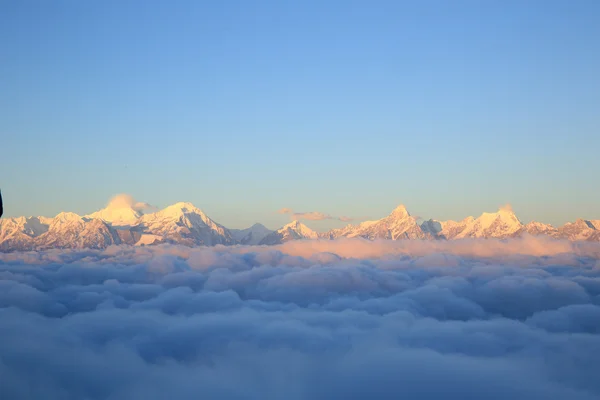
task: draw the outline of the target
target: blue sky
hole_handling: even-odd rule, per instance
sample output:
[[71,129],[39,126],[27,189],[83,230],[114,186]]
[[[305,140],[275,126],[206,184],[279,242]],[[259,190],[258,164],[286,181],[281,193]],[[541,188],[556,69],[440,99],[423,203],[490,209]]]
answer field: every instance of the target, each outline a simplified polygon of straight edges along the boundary
[[[413,214],[428,218],[459,219],[511,203],[519,218],[559,224],[578,218],[600,218],[600,24],[599,1],[244,1],[59,1],[4,1],[0,6],[0,183],[8,215],[53,215],[64,209],[84,214],[100,208],[116,193],[125,193],[161,207],[180,201],[191,201],[227,227],[243,227],[259,221],[274,229],[290,218],[275,212],[284,206],[299,212],[317,211],[333,215],[376,218],[385,216],[400,202]],[[344,223],[325,221],[307,224],[320,230]]]

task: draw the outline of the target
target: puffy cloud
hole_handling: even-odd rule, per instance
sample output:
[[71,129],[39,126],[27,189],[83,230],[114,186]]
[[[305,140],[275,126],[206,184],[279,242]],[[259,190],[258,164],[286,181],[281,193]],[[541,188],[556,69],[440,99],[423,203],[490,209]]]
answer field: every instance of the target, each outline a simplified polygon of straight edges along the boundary
[[118,194],[111,198],[108,203],[106,207],[113,208],[131,208],[138,211],[150,210],[154,210],[157,208],[147,203],[141,202],[136,201],[131,195],[127,194]]
[[0,398],[189,399],[201,397],[229,399],[435,398],[592,399],[600,397],[600,367],[596,359],[600,351],[600,244],[566,242],[528,237],[514,240],[414,241],[369,241],[358,239],[289,242],[279,246],[190,248],[181,246],[113,247],[103,250],[75,250],[0,254]]

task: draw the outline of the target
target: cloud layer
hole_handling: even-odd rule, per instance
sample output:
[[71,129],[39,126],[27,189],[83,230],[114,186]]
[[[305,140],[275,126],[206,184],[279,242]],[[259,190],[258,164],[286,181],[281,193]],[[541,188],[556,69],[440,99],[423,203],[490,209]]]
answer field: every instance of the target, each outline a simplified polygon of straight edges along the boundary
[[295,212],[289,208],[283,208],[278,211],[278,213],[283,214],[289,214],[292,220],[309,220],[313,221],[328,220],[337,220],[345,222],[349,222],[355,220],[349,217],[343,216],[337,217],[327,214],[320,212],[315,211],[309,212]]
[[113,247],[103,250],[0,254],[0,399],[185,399],[208,398],[231,399],[403,399],[597,399],[600,394],[600,362],[600,244],[562,242],[531,237],[513,240],[471,240],[448,242],[339,240],[289,242],[281,246],[192,248],[179,246]]

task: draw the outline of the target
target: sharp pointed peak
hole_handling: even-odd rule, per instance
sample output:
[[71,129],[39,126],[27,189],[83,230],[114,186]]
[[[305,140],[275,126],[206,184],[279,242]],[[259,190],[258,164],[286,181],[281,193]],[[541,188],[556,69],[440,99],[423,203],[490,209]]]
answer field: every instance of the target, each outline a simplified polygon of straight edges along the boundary
[[404,204],[400,204],[392,211],[391,215],[398,217],[409,217],[410,215],[405,205]]
[[256,222],[258,223],[254,223],[250,228],[263,228],[267,229],[263,224]]
[[291,228],[300,226],[304,225],[298,220],[294,220],[285,225],[284,226],[283,228]]

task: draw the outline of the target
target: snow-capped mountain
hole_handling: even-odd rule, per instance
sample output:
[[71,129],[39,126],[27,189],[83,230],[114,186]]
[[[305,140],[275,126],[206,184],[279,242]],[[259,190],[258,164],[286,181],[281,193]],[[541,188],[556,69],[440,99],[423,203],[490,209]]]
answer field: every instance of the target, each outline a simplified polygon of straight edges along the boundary
[[63,213],[56,216],[51,222],[47,231],[34,239],[34,248],[38,249],[57,248],[103,248],[115,244],[120,244],[121,240],[114,230],[108,225],[100,219],[96,219],[86,220],[78,215],[73,213]]
[[35,249],[58,248],[103,248],[115,244],[147,245],[166,242],[183,244],[191,246],[198,245],[212,246],[218,244],[230,245],[237,243],[228,229],[215,222],[191,203],[177,203],[160,211],[145,215],[131,208],[110,206],[97,212],[82,217],[74,213],[62,212],[53,218],[37,217],[23,218],[10,218],[0,220],[0,250],[6,251],[15,250],[22,251]]
[[322,236],[333,239],[341,237],[360,237],[372,240],[375,239],[389,239],[393,240],[406,239],[426,239],[434,237],[430,233],[423,230],[417,223],[415,218],[411,216],[404,205],[399,205],[390,215],[382,219],[374,221],[368,221],[355,225],[348,225],[344,228],[332,230]]
[[298,221],[296,220],[269,234],[260,241],[259,244],[264,245],[273,245],[283,243],[291,240],[310,239],[319,239],[319,234]]
[[600,231],[596,226],[600,226],[599,220],[593,221],[579,219],[571,223],[567,223],[559,229],[560,237],[568,239],[574,241],[600,241]]
[[501,207],[496,213],[484,213],[477,218],[472,217],[468,217],[459,222],[453,221],[440,221],[432,220],[426,221],[420,226],[423,230],[432,234],[437,237],[445,239],[478,238],[504,238],[517,236],[524,230],[524,226],[511,209],[507,207]]
[[328,239],[360,237],[372,240],[377,239],[399,240],[406,239],[425,239],[448,240],[468,238],[507,238],[519,236],[523,234],[542,235],[575,241],[600,241],[600,220],[589,220],[579,219],[557,228],[553,226],[534,221],[524,225],[509,207],[502,207],[496,212],[482,214],[476,218],[471,216],[459,221],[442,221],[430,219],[419,225],[402,204],[398,206],[391,214],[381,219],[335,229],[320,234],[298,221],[294,221],[273,232],[258,223],[249,228],[230,230],[214,221],[201,210],[190,203],[180,202],[153,213],[143,213],[139,205],[122,196],[99,211],[83,216],[68,212],[62,212],[53,218],[39,217],[0,218],[0,251],[23,251],[52,248],[104,248],[111,245],[125,244],[132,245],[149,245],[163,243],[176,243],[191,246],[204,246],[241,244],[248,245],[272,245],[300,239]]
[[26,250],[33,248],[33,241],[35,237],[47,232],[52,219],[41,217],[18,217],[16,218],[0,219],[0,251],[5,251],[13,249]]
[[226,228],[210,219],[204,212],[190,203],[180,202],[154,213],[143,215],[139,220],[139,228],[143,233],[161,237],[163,241],[183,244],[188,245],[202,245],[211,246],[219,244],[228,245],[235,244],[235,240],[231,232]]
[[91,214],[85,216],[85,218],[92,219],[99,219],[112,225],[113,226],[129,226],[136,225],[139,219],[144,214],[140,211],[136,210],[129,206],[115,206],[110,204],[107,207]]
[[558,229],[551,225],[533,221],[525,225],[524,231],[532,235],[545,235],[550,236],[558,239],[561,235],[561,233]]
[[232,229],[231,232],[233,236],[237,243],[247,245],[258,245],[265,237],[274,232],[263,225],[259,223],[257,223],[252,226],[248,228],[244,229]]

